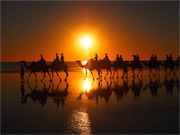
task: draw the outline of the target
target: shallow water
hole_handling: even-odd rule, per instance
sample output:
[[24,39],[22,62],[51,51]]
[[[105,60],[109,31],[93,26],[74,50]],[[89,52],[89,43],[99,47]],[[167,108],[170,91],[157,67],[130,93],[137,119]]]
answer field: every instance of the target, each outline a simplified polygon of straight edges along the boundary
[[[138,133],[160,133],[164,134],[179,133],[179,75],[176,75],[176,77],[170,76],[165,77],[163,69],[161,72],[159,77],[148,77],[149,72],[148,70],[144,70],[143,76],[133,78],[131,72],[129,72],[128,79],[116,78],[110,80],[109,74],[105,80],[103,77],[102,82],[96,79],[93,81],[92,76],[88,73],[88,78],[84,80],[84,70],[79,70],[75,72],[70,71],[67,81],[64,81],[65,73],[59,72],[62,79],[61,83],[55,74],[54,79],[51,83],[48,76],[41,83],[40,79],[43,77],[42,73],[37,73],[38,79],[37,83],[35,82],[35,78],[32,74],[28,82],[20,83],[20,75],[17,73],[1,73],[1,133],[34,134],[47,133],[51,134],[56,133],[66,133],[89,134],[91,133],[96,134],[100,133],[103,134],[107,133],[108,134],[112,133],[123,134],[127,133],[131,134]],[[25,79],[27,79],[29,73],[25,73]],[[98,74],[94,71],[95,79]],[[103,76],[105,76],[106,72],[103,72]],[[119,77],[122,73],[120,70]]]

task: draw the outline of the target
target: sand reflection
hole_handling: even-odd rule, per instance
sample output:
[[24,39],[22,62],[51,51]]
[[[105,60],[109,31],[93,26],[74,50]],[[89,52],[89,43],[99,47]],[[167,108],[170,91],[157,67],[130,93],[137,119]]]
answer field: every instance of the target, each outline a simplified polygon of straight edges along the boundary
[[91,134],[91,124],[88,113],[87,113],[85,109],[81,108],[80,109],[73,111],[73,112],[68,121],[67,122],[68,129],[68,133],[79,134]]

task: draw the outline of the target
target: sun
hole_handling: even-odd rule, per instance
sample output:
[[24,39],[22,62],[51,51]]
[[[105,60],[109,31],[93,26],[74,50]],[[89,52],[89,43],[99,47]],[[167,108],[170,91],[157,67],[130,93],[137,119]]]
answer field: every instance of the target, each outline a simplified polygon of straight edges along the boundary
[[80,42],[83,47],[88,48],[90,47],[92,43],[92,39],[88,36],[84,36],[84,38],[83,36]]

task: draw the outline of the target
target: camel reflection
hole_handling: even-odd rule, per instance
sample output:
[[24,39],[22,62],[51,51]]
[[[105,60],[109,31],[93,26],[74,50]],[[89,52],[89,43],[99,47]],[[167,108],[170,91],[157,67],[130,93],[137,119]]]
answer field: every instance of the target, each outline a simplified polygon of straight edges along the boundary
[[[137,75],[137,77],[133,77],[132,83],[130,87],[133,93],[134,93],[134,97],[137,98],[135,97],[139,98],[142,87],[143,83],[141,82],[143,81],[142,76],[140,79]],[[136,82],[136,83],[135,84],[135,82]]]
[[123,85],[119,85],[118,82],[119,84],[119,79],[116,80],[116,83],[114,80],[114,84],[115,84],[113,88],[112,89],[114,92],[116,96],[118,101],[121,99],[122,101],[123,96],[127,94],[129,90],[128,81],[127,77],[124,81],[124,78],[122,78],[123,82]]
[[[164,88],[165,87],[167,91],[167,95],[172,95],[174,86],[176,85],[177,87],[179,84],[178,85],[176,84],[180,82],[179,81],[179,79],[175,79],[175,76],[167,75],[166,75],[164,79],[164,82],[161,84],[164,84]],[[178,81],[178,82],[177,82],[177,81]]]
[[[112,92],[111,87],[112,83],[111,78],[109,83],[106,79],[104,79],[106,83],[106,87],[105,88],[102,84],[102,80],[98,80],[98,87],[96,88],[91,88],[87,91],[83,91],[79,94],[78,99],[79,99],[81,100],[83,95],[86,95],[89,100],[94,100],[94,99],[96,100],[96,104],[100,103],[99,102],[99,100],[104,99],[107,104],[109,100]],[[92,83],[93,85],[94,81],[94,79]]]
[[[22,99],[21,103],[27,103],[27,99],[29,98],[33,100],[34,102],[38,101],[41,105],[42,109],[43,108],[47,101],[48,97],[49,97],[53,98],[54,102],[57,106],[58,109],[59,106],[61,102],[63,108],[65,104],[65,100],[68,95],[68,86],[69,86],[66,80],[65,83],[66,81],[66,86],[65,88],[61,90],[60,91],[59,86],[61,82],[61,80],[59,83],[56,88],[55,90],[54,87],[53,81],[51,82],[49,82],[49,86],[47,87],[45,83],[42,81],[41,83],[43,84],[43,88],[41,89],[37,89],[37,84],[39,83],[35,82],[35,84],[34,88],[31,87],[28,81],[27,82],[29,89],[31,92],[26,94]],[[52,84],[52,90],[50,90],[51,86]]]
[[153,96],[157,96],[158,91],[158,87],[159,89],[162,85],[160,83],[160,78],[155,76],[151,76],[153,77],[150,77],[149,83],[145,84],[143,88],[143,90],[147,90],[145,89],[149,88],[151,92],[152,97]]
[[55,104],[57,104],[57,108],[59,108],[60,102],[63,108],[64,108],[65,104],[66,97],[68,96],[68,91],[69,83],[68,85],[67,81],[65,81],[66,85],[67,86],[63,89],[59,89],[59,88],[61,81],[60,81],[57,86],[55,90],[54,88],[54,84],[52,81],[52,90],[51,95]]

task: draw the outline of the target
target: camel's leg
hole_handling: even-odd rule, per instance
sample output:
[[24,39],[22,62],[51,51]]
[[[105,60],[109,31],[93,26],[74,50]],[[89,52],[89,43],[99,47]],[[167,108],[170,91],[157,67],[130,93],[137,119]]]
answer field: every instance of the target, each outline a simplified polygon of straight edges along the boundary
[[61,82],[61,79],[57,71],[55,71],[57,75]]
[[101,77],[101,71],[98,71],[98,73],[99,77],[96,79],[100,79]]
[[[112,77],[112,72],[109,68],[110,76],[111,79]],[[118,72],[117,71],[117,73],[118,73]]]
[[47,72],[50,78],[50,81],[52,81],[51,76],[49,72]]
[[33,72],[30,72],[29,76],[28,74],[27,82],[28,82],[30,77]]
[[64,71],[66,74],[65,82],[66,80],[67,82],[68,75],[69,75],[67,71],[68,70],[64,70]]
[[158,65],[158,77],[160,74],[160,67]]
[[116,71],[117,77],[118,79],[118,70],[116,68],[113,73],[113,76],[111,77],[114,77]]
[[35,80],[37,83],[37,76],[35,72],[33,72],[35,76],[36,80]]
[[93,75],[93,79],[94,81],[94,76],[91,70],[90,70],[92,77]]
[[105,80],[106,78],[106,77],[108,74],[108,69],[104,78]]
[[45,72],[43,72],[44,74],[44,76],[41,81],[43,81],[46,76]]
[[141,76],[143,76],[143,71],[141,67],[140,71],[141,69]]
[[33,72],[29,72],[31,73],[28,75],[28,77],[27,82],[29,80],[30,76]]
[[133,75],[134,78],[135,76],[134,69],[132,69]]
[[53,82],[54,71],[52,69],[52,80]]

